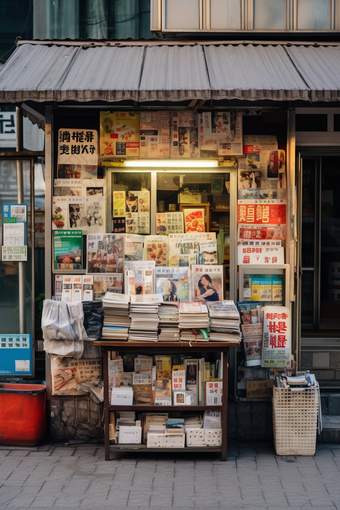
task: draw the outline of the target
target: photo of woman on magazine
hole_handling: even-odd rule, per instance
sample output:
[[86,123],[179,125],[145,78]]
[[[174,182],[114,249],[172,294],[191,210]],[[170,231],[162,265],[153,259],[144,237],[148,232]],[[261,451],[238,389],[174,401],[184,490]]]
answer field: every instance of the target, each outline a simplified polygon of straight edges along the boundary
[[194,298],[195,301],[201,300],[208,301],[219,301],[218,293],[214,286],[213,286],[211,277],[207,274],[204,274],[199,280],[197,286],[195,287]]

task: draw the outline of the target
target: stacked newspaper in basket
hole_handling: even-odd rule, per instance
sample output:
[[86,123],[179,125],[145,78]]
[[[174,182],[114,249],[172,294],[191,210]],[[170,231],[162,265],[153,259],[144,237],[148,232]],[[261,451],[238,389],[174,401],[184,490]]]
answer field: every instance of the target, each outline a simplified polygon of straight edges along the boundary
[[210,320],[210,336],[209,334],[210,341],[223,342],[240,342],[241,338],[240,325],[240,314],[233,300],[223,300],[221,301],[207,302],[207,304]]
[[179,307],[179,317],[180,339],[182,341],[187,341],[191,342],[204,341],[208,341],[208,335],[207,331],[209,327],[209,322],[208,309],[205,303],[199,301],[195,302],[180,302]]
[[163,301],[159,307],[159,324],[160,330],[158,338],[159,341],[170,342],[175,342],[179,341],[179,332],[178,323],[179,319],[178,304],[177,302],[169,301]]
[[158,340],[159,317],[158,312],[159,306],[163,299],[161,294],[147,294],[143,295],[131,295],[130,311],[131,325],[128,337],[128,341],[134,342],[143,341],[141,342],[150,341],[157,342]]
[[130,295],[107,292],[102,300],[104,315],[104,324],[102,330],[102,339],[123,340],[127,340],[128,337],[128,333],[131,322],[129,315],[129,311]]

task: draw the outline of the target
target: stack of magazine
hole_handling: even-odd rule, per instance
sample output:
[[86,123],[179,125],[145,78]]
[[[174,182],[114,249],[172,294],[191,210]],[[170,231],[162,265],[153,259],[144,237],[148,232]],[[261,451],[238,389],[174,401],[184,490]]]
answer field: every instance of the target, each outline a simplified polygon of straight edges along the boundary
[[180,340],[185,341],[207,341],[208,339],[209,318],[208,313],[208,309],[205,303],[197,301],[198,302],[184,302],[179,304],[179,327],[181,331],[180,336]]
[[128,340],[132,342],[141,341],[151,341],[156,342],[158,338],[159,317],[158,312],[159,306],[162,301],[162,296],[158,294],[151,294],[147,295],[132,295],[131,298],[130,310],[131,326],[129,331]]
[[159,326],[160,330],[158,338],[159,341],[171,342],[175,342],[179,341],[179,332],[178,323],[179,319],[178,306],[178,302],[164,302],[164,301],[160,303],[159,310]]
[[119,294],[107,291],[102,301],[104,313],[104,324],[102,330],[102,339],[123,340],[127,340],[131,320],[129,316],[129,310],[130,296],[123,294]]
[[224,300],[223,301],[207,302],[210,319],[210,336],[209,334],[210,341],[240,342],[241,338],[240,325],[240,314],[233,300]]

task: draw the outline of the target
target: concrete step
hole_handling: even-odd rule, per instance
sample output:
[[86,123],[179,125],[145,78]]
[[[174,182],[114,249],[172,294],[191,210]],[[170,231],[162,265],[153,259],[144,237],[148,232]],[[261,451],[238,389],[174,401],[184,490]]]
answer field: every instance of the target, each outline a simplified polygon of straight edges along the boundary
[[340,415],[340,393],[334,393],[322,392],[321,390],[321,407],[323,416],[331,415],[332,416],[336,416]]
[[340,415],[322,415],[322,433],[317,436],[317,441],[321,443],[340,443]]

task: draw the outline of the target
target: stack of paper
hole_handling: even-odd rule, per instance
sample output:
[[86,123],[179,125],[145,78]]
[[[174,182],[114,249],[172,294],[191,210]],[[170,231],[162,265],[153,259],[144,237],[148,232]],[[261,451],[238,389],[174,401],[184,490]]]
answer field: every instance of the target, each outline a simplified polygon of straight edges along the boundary
[[179,341],[179,333],[178,322],[179,318],[178,309],[178,302],[163,302],[159,305],[159,324],[160,330],[158,340],[163,341],[170,342]]
[[159,305],[162,301],[162,296],[158,294],[149,294],[147,295],[131,295],[130,316],[131,320],[131,324],[129,332],[128,340],[132,342],[145,341],[158,341],[158,336],[159,318],[158,313]]
[[209,326],[209,321],[208,310],[206,304],[201,302],[180,302],[179,307],[179,327],[185,329],[207,329]]
[[210,340],[218,342],[240,342],[241,338],[240,327],[240,314],[233,300],[224,300],[223,301],[207,302],[207,304],[210,320]]
[[123,294],[118,294],[107,291],[102,301],[104,313],[104,323],[102,331],[102,338],[105,339],[126,340],[128,337],[128,329],[131,323],[131,320],[129,316],[129,308],[130,296]]

